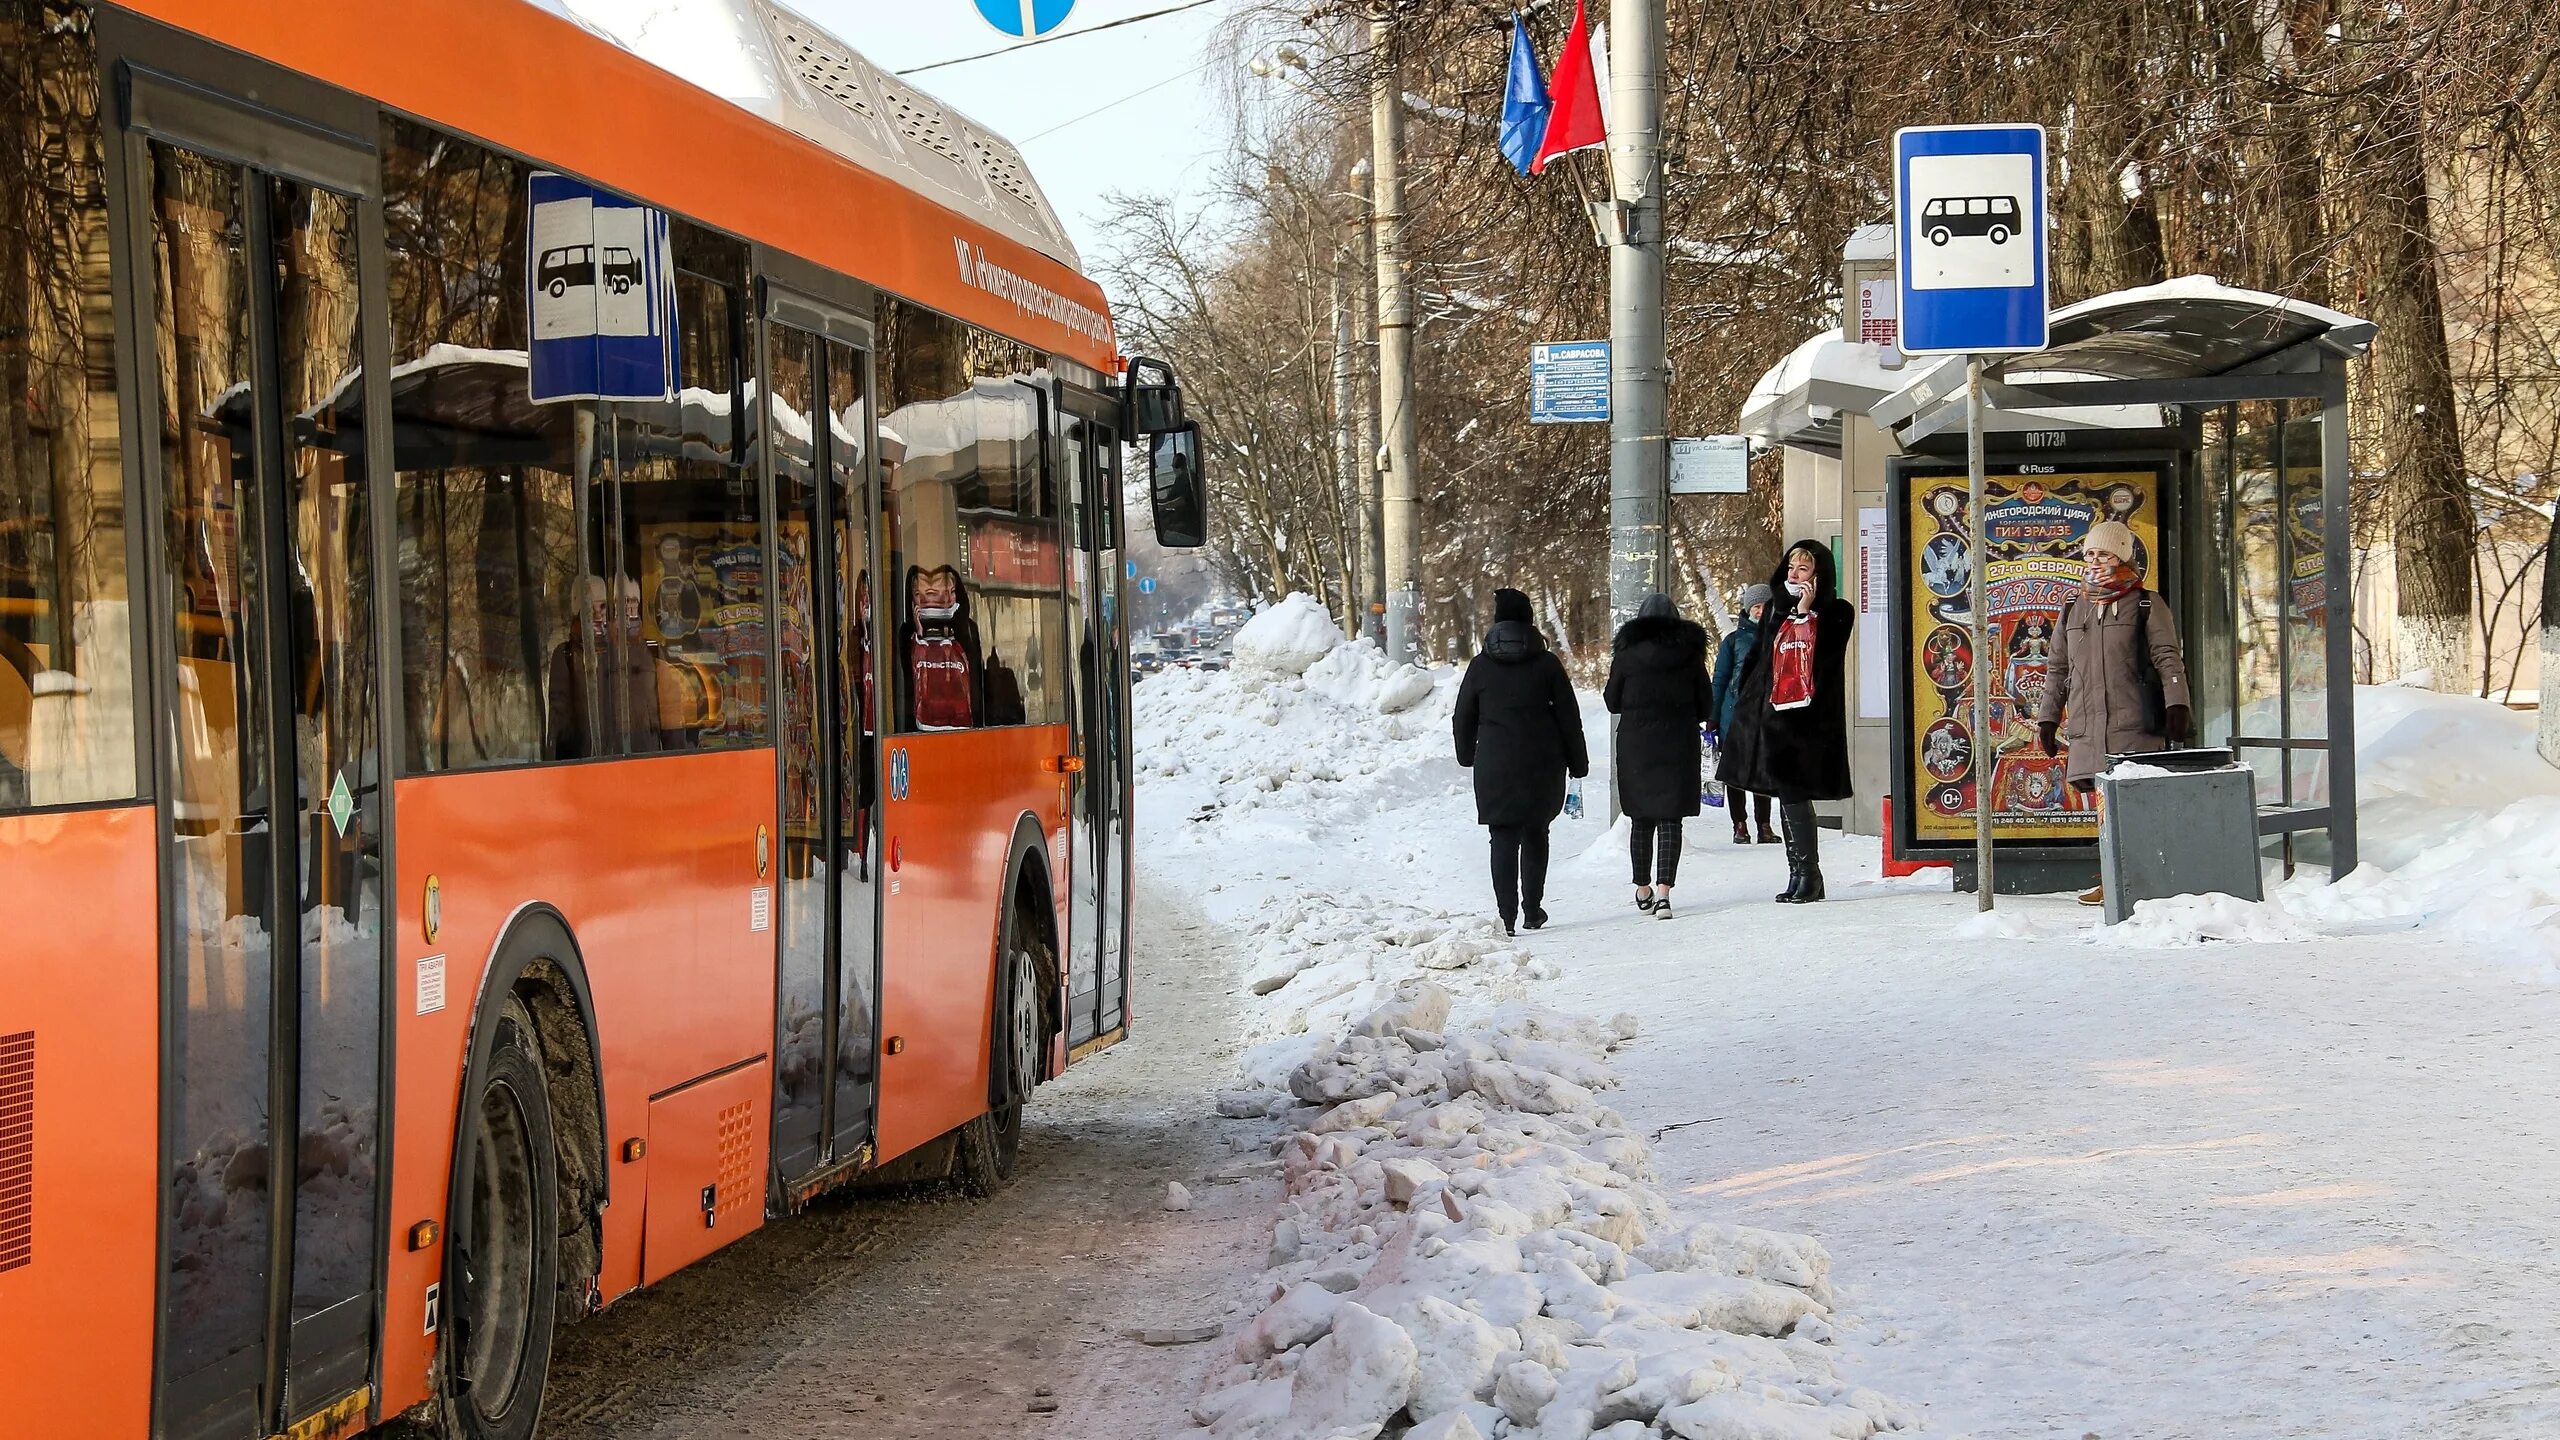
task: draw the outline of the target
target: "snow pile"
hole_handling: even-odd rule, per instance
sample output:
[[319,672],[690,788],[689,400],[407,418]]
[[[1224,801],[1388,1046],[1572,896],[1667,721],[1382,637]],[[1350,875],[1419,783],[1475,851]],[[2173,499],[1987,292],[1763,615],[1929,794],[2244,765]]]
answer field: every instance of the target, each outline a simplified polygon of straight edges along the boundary
[[2485,700],[2396,686],[2358,687],[2356,696],[2360,838],[2362,859],[2395,870],[2478,827],[2483,819],[2519,802],[2560,796],[2560,770],[2543,761],[2535,750],[2536,717]]
[[1336,1031],[1381,1002],[1391,985],[1418,972],[1438,972],[1451,983],[1501,996],[1517,995],[1520,981],[1553,977],[1553,967],[1520,951],[1493,919],[1459,918],[1411,906],[1390,904],[1349,908],[1336,897],[1300,895],[1286,900],[1246,928],[1246,990],[1261,1003],[1248,1005],[1248,1034],[1253,1038]]
[[1344,637],[1325,605],[1303,592],[1293,592],[1280,602],[1259,612],[1236,632],[1231,646],[1235,669],[1287,676],[1301,675],[1344,643]]
[[[1262,1108],[1287,1115],[1293,1130],[1277,1147],[1289,1196],[1272,1230],[1268,1305],[1232,1337],[1232,1363],[1211,1378],[1192,1415],[1216,1440],[1666,1440],[1812,1440],[1921,1429],[1918,1412],[1837,1378],[1828,1254],[1810,1237],[1686,1220],[1654,1184],[1651,1151],[1598,1096],[1617,1084],[1607,1056],[1637,1033],[1633,1016],[1598,1022],[1513,1003],[1473,1025],[1452,1024],[1453,996],[1432,980],[1408,979],[1337,1040],[1309,1049]],[[1222,1111],[1251,1114],[1250,1093],[1222,1097]]]
[[[1136,689],[1136,772],[1154,796],[1175,801],[1183,815],[1150,814],[1149,823],[1164,827],[1184,821],[1219,822],[1261,813],[1286,818],[1303,833],[1370,817],[1385,805],[1452,794],[1464,784],[1451,758],[1450,719],[1456,688],[1454,672],[1388,668],[1373,643],[1338,643],[1323,660],[1287,676],[1268,671],[1169,671],[1147,679]],[[1161,827],[1155,839],[1180,842]]]
[[2176,896],[2139,902],[2124,922],[2113,926],[2099,926],[2091,939],[2119,947],[2145,949],[2177,948],[2208,942],[2261,943],[2297,943],[2317,938],[2316,932],[2296,916],[2279,899],[2255,904],[2224,893]]
[[1382,714],[1396,714],[1411,710],[1434,695],[1439,673],[1400,663],[1391,666],[1375,642],[1365,638],[1339,646],[1303,672],[1308,690],[1342,705],[1375,710]]

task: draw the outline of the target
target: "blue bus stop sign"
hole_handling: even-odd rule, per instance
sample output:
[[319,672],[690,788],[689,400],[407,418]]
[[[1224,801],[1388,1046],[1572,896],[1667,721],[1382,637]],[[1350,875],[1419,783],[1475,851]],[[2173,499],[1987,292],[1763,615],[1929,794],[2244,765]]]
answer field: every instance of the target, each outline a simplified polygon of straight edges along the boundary
[[1904,128],[1895,134],[1894,155],[1901,349],[1914,355],[2011,353],[2042,349],[2048,341],[2048,248],[2045,132],[2041,125],[1958,125]]
[[976,9],[988,23],[1002,33],[1021,38],[1044,35],[1054,30],[1066,20],[1076,0],[975,0]]

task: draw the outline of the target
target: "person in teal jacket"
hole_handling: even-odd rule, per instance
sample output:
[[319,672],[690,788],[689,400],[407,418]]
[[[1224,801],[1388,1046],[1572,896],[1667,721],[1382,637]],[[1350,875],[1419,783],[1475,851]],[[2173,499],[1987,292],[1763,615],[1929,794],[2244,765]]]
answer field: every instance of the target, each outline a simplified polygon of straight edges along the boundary
[[[1729,732],[1743,670],[1753,652],[1760,620],[1773,593],[1767,584],[1752,584],[1742,591],[1737,609],[1736,626],[1719,644],[1711,681],[1712,707],[1720,735]],[[1745,802],[1753,802],[1756,810],[1758,844],[1775,844],[1781,839],[1771,825],[1772,795],[1751,795],[1728,786],[1725,798],[1736,844],[1752,844],[1754,837],[1745,815]]]

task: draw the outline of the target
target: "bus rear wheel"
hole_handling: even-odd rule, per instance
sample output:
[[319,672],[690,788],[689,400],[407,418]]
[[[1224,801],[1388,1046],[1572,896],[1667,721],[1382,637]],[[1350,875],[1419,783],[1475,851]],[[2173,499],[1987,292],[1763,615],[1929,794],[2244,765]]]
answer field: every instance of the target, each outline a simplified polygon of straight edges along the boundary
[[474,1153],[469,1195],[455,1197],[456,1218],[469,1222],[448,1231],[467,1247],[448,1259],[459,1275],[455,1317],[463,1323],[446,1365],[445,1440],[530,1440],[537,1426],[551,1355],[557,1286],[559,1211],[555,1132],[534,1025],[522,1002],[511,998],[501,1011],[487,1069],[467,1116]]

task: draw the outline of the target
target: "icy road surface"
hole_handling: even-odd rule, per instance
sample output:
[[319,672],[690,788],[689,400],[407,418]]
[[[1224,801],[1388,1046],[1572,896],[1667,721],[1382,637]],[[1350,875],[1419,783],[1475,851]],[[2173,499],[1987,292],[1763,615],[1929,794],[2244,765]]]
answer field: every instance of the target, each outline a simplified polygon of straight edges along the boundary
[[[562,1333],[541,1433],[545,1440],[707,1440],[711,1437],[858,1437],[869,1440],[1088,1440],[1154,1435],[1185,1410],[1217,1345],[1149,1346],[1130,1332],[1227,1323],[1267,1243],[1267,1213],[1278,1189],[1262,1156],[1239,1165],[1228,1124],[1211,1118],[1214,1093],[1233,1071],[1230,956],[1216,941],[1142,884],[1137,1035],[1040,1089],[1027,1117],[1021,1166],[1011,1186],[986,1201],[936,1194],[832,1201],[765,1230]],[[1192,1210],[1168,1213],[1161,1202],[1173,1179],[1195,1192]]]

